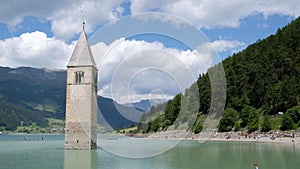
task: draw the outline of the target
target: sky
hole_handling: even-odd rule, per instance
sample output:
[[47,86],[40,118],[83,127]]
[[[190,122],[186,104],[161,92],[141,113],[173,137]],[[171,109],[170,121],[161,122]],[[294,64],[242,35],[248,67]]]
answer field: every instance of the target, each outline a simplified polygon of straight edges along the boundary
[[66,64],[71,56],[84,23],[84,29],[87,34],[99,71],[99,84],[98,94],[107,97],[112,98],[120,103],[134,102],[144,99],[171,99],[177,92],[182,92],[195,81],[201,73],[205,73],[209,67],[244,49],[249,45],[272,34],[295,19],[300,16],[300,5],[298,0],[231,0],[227,1],[221,0],[113,0],[53,0],[49,1],[29,0],[0,0],[0,66],[16,68],[22,66],[52,69],[66,69]]

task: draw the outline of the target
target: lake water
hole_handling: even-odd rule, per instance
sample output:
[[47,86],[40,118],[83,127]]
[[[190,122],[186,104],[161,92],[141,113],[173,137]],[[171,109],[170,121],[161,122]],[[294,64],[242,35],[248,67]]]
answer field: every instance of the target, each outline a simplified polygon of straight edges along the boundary
[[255,143],[221,142],[208,141],[201,144],[196,141],[181,141],[183,142],[143,139],[122,138],[115,136],[98,136],[98,142],[99,148],[96,150],[88,151],[64,150],[64,135],[0,135],[0,169],[95,169],[247,169],[251,169],[254,162],[258,163],[261,169],[298,169],[300,165],[300,144],[294,144]]

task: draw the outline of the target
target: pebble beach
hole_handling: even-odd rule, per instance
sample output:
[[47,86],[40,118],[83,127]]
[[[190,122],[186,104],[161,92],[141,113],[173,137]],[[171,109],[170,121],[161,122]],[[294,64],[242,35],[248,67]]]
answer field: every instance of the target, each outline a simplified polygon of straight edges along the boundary
[[222,132],[224,133],[216,132],[204,132],[197,134],[195,134],[191,132],[187,132],[183,130],[175,130],[173,131],[166,131],[147,134],[134,134],[133,136],[137,138],[161,139],[176,140],[191,140],[208,141],[206,140],[213,141],[220,141],[243,142],[251,142],[274,143],[282,143],[299,144],[300,142],[300,132],[298,131],[291,131],[287,132],[279,131],[274,131],[266,133],[264,133],[258,132],[249,134],[245,132]]

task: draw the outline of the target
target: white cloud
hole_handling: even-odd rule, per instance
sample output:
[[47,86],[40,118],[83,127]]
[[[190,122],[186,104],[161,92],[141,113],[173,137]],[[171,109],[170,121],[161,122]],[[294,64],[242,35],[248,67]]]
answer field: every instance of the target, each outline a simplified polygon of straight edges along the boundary
[[16,67],[23,66],[39,67],[50,68],[65,68],[68,60],[71,55],[74,48],[74,42],[69,45],[64,42],[64,41],[53,38],[48,38],[46,34],[42,32],[36,31],[37,32],[25,33],[20,35],[19,37],[15,37],[3,40],[0,40],[0,62],[2,66]]
[[218,52],[224,52],[237,49],[237,48],[245,46],[245,43],[235,40],[232,41],[228,40],[217,40],[211,43],[211,44],[214,49]]
[[[120,18],[126,10],[122,7],[122,3],[127,0],[116,0],[112,1],[102,0],[91,0],[87,1],[83,0],[55,0],[44,2],[45,1],[15,0],[11,0],[1,4],[0,9],[0,22],[6,23],[11,30],[18,29],[22,23],[25,16],[33,16],[38,18],[42,21],[49,21],[51,24],[51,29],[55,37],[61,39],[68,40],[81,31],[82,23],[82,14],[82,10],[86,21],[86,31],[91,34],[97,26]],[[163,1],[159,0],[131,0],[130,12],[134,14],[142,12],[155,11],[162,12],[180,17],[190,22],[199,28],[233,27],[237,27],[241,24],[241,20],[245,17],[262,13],[266,17],[273,14],[288,15],[292,17],[298,17],[300,14],[300,5],[297,5],[299,0],[271,0],[263,2],[259,0],[232,0],[228,1],[220,0],[167,0]],[[171,18],[167,18],[159,18],[163,20],[168,20]]]
[[[195,50],[186,50],[184,51],[172,48],[168,48],[159,42],[149,42],[133,40],[128,40],[121,38],[108,45],[102,42],[98,43],[91,47],[97,64],[99,69],[99,87],[101,87],[99,92],[102,96],[111,97],[120,103],[131,102],[149,98],[162,99],[169,99],[178,92],[182,92],[197,79],[199,73],[205,72],[207,68],[218,62],[213,56],[213,47],[218,51],[232,50],[243,43],[235,41],[220,40],[210,43],[206,43]],[[22,34],[18,37],[11,38],[0,41],[0,62],[2,66],[18,67],[23,66],[53,68],[64,69],[71,55],[75,45],[75,41],[68,45],[64,41],[54,38],[50,38],[43,32],[36,31],[36,32]]]
[[294,17],[298,17],[300,14],[300,6],[295,4],[298,4],[298,0],[287,0],[283,1],[279,0],[273,0],[261,2],[260,0],[232,0],[228,1],[220,0],[171,0],[162,1],[156,0],[132,0],[131,4],[131,9],[132,13],[136,13],[150,11],[156,11],[163,12],[184,18],[199,28],[204,28],[227,27],[237,27],[241,24],[240,21],[245,17],[261,13],[266,17],[273,14],[288,15]]
[[300,10],[299,1],[297,0],[287,0],[283,1],[279,0],[269,0],[271,1],[266,1],[260,2],[259,0],[259,3],[257,11],[261,12],[262,13],[266,16],[272,15],[275,14],[280,14],[287,15],[291,16],[296,17],[300,16]]
[[[99,94],[107,97],[111,97],[115,100],[121,103],[131,102],[155,96],[157,98],[159,94],[162,99],[168,99],[172,96],[180,91],[184,91],[185,88],[195,81],[198,76],[199,72],[203,66],[198,57],[191,51],[181,51],[176,49],[166,48],[161,42],[149,42],[133,40],[125,40],[124,38],[120,38],[108,46],[103,47],[103,43],[92,46],[92,48],[99,70],[100,89]],[[109,51],[99,53],[106,53],[105,58],[99,58],[100,54],[96,54],[100,51],[99,48]],[[162,91],[158,94],[153,94],[154,91]]]
[[101,42],[91,47],[99,70],[99,88],[100,86],[99,94],[103,96],[112,98],[120,103],[134,102],[144,99],[148,99],[155,96],[156,99],[169,99],[179,92],[184,92],[185,88],[189,87],[198,77],[200,73],[204,73],[211,66],[221,61],[215,55],[214,50],[223,52],[232,50],[244,44],[242,42],[225,40],[220,40],[210,43],[205,43],[201,45],[195,50],[186,50],[184,51],[172,48],[168,48],[159,42],[149,42],[133,40],[128,40],[121,38],[108,45]]
[[22,23],[24,16],[33,16],[38,18],[44,21],[51,21],[51,28],[56,38],[68,40],[81,31],[82,25],[82,12],[86,21],[86,31],[91,32],[98,25],[118,18],[122,14],[123,10],[120,4],[123,2],[120,0],[109,1],[103,0],[92,0],[88,1],[80,0],[68,0],[60,1],[62,0],[42,1],[35,1],[25,0],[21,1],[16,0],[12,0],[1,3],[0,10],[0,22],[6,23],[11,30],[16,29]]
[[21,1],[17,0],[9,0],[11,1],[2,2],[0,8],[0,22],[7,23],[10,28],[14,28],[23,22],[23,17],[28,16],[36,16],[40,19],[46,19],[51,13],[57,9],[62,9],[62,7],[67,5],[70,2],[73,2],[70,0],[68,3],[68,1],[53,0],[53,1],[46,3],[43,1],[35,1],[25,0]]
[[52,30],[57,37],[62,38],[69,39],[73,37],[74,33],[77,33],[81,31],[82,19],[82,12],[86,21],[86,30],[88,33],[93,31],[96,26],[103,23],[115,20],[123,14],[123,9],[120,5],[122,1],[118,0],[112,1],[100,0],[102,1],[96,0],[90,1],[74,1],[61,9],[56,11],[50,15],[49,19],[51,20]]

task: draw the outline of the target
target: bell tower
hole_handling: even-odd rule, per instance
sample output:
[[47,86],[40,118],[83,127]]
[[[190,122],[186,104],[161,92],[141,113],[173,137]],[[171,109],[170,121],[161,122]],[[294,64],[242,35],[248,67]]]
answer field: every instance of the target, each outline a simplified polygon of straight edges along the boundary
[[83,30],[81,34],[71,57],[67,65],[67,77],[66,100],[66,109],[65,132],[65,149],[95,149],[97,146],[97,84],[97,74],[98,70],[93,57],[85,32],[83,27]]

